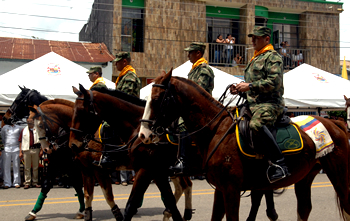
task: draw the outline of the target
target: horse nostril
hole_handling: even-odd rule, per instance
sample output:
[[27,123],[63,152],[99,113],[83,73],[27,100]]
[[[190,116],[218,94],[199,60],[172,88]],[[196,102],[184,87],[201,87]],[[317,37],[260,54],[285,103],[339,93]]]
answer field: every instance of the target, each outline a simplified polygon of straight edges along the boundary
[[71,149],[76,149],[77,148],[76,144],[72,144],[71,147]]
[[143,140],[145,139],[145,135],[142,133],[140,133],[140,139]]

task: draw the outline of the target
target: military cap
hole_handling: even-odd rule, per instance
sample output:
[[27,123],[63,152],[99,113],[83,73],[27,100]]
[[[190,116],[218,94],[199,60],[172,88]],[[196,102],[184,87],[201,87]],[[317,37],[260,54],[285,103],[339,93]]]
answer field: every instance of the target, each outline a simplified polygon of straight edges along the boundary
[[121,52],[117,54],[116,53],[116,58],[112,61],[117,62],[123,59],[131,58],[130,55],[130,53],[128,52]]
[[188,47],[183,50],[188,51],[200,51],[204,52],[206,47],[207,46],[203,43],[199,42],[192,42],[189,47]]
[[255,28],[254,26],[253,33],[248,34],[248,37],[252,37],[253,35],[256,36],[262,36],[266,35],[271,37],[271,29],[264,26],[256,26]]
[[94,73],[95,72],[102,73],[102,68],[97,66],[93,67],[92,67],[85,73]]

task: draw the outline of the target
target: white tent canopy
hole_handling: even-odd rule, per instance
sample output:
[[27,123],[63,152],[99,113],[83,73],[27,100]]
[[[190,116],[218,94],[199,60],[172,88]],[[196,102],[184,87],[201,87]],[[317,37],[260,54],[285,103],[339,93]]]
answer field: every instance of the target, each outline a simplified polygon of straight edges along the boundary
[[[217,100],[219,99],[224,92],[226,88],[229,84],[242,82],[242,80],[218,69],[211,66],[209,67],[211,67],[213,71],[215,76],[214,81],[214,88],[212,94],[213,97]],[[192,67],[192,62],[188,61],[173,70],[172,75],[173,76],[175,76],[187,78],[190,71]],[[147,99],[148,95],[149,95],[152,88],[152,83],[142,88],[140,92],[140,98],[143,99]],[[237,104],[233,101],[230,105],[234,106]]]
[[[88,77],[87,72],[86,74],[87,69],[53,52],[47,54],[19,67],[0,76],[0,80],[1,84],[0,89],[0,108],[4,110],[10,106],[21,91],[19,86],[23,87],[24,86],[30,89],[35,89],[43,95],[50,99],[59,98],[75,101],[76,95],[73,93],[72,86],[79,88],[79,84],[81,84],[86,88],[90,88],[92,84]],[[115,89],[115,85],[112,81],[105,79],[107,87]]]
[[285,104],[290,111],[312,111],[323,110],[327,111],[336,110],[345,110],[345,105],[344,94],[348,97],[350,96],[350,81],[347,80],[307,64],[303,64],[285,74],[284,75],[284,92]]

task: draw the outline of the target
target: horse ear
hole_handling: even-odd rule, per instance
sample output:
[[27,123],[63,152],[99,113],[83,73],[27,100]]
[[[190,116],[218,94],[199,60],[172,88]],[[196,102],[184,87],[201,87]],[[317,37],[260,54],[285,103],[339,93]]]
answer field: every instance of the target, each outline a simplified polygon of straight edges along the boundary
[[21,90],[23,91],[24,87],[23,89],[22,87],[18,85]]
[[80,94],[80,92],[76,87],[72,86],[73,90],[74,93],[79,96]]
[[344,99],[347,100],[349,99],[344,95]]
[[28,106],[29,110],[34,113],[36,114],[37,112],[37,108],[36,110],[37,106],[35,105],[33,106]]
[[90,97],[87,91],[83,86],[84,85],[79,84],[79,88],[81,93],[83,93],[84,97],[84,99],[90,98]]
[[167,85],[169,82],[172,76],[172,72],[173,68],[171,68],[171,70],[164,76],[162,84],[165,85]]

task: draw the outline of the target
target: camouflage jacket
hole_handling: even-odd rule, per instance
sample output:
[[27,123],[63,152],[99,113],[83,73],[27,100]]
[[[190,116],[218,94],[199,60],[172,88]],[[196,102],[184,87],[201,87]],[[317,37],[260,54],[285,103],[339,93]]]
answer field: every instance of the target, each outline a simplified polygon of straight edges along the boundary
[[203,88],[209,93],[212,95],[212,91],[214,87],[214,76],[215,78],[213,71],[209,66],[208,64],[204,63],[203,63],[192,70],[190,72],[188,75],[188,79],[193,81]]
[[252,89],[246,92],[247,96],[247,100],[251,110],[254,114],[255,109],[261,104],[268,103],[277,104],[283,111],[284,105],[284,101],[283,96],[284,92],[283,79],[283,62],[281,57],[275,50],[271,50],[260,55],[259,55],[250,62],[246,66],[244,78],[246,83],[252,83]]
[[92,86],[90,90],[98,88],[107,88],[107,87],[104,83],[100,82]]
[[137,75],[131,71],[128,71],[118,82],[116,88],[118,90],[120,90],[130,95],[132,95],[138,97],[140,96],[141,82]]

